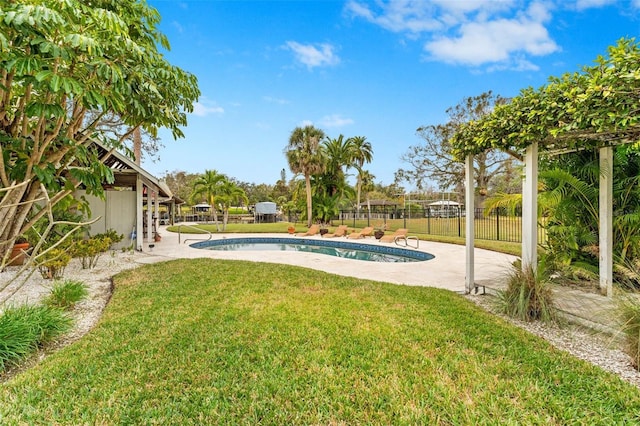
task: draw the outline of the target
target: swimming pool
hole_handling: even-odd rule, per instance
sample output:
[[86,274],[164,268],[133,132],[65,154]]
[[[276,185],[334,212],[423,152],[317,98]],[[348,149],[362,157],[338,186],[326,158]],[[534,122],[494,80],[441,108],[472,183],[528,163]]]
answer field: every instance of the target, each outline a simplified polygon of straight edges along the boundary
[[386,246],[337,241],[333,239],[327,240],[291,238],[257,237],[247,237],[245,238],[232,238],[204,241],[191,244],[191,247],[202,249],[228,251],[251,250],[270,250],[311,252],[351,259],[380,262],[408,262],[425,261],[434,258],[432,254],[420,251]]

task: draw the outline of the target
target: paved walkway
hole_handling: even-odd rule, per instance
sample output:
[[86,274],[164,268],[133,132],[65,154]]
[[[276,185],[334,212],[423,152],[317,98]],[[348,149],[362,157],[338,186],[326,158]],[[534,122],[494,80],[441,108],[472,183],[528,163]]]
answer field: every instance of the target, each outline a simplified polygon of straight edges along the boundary
[[[450,290],[461,293],[465,293],[465,246],[425,241],[420,241],[418,250],[434,254],[434,259],[422,262],[394,263],[373,262],[348,259],[313,253],[286,251],[219,251],[191,248],[190,244],[200,237],[196,235],[182,234],[180,243],[178,233],[168,232],[165,227],[161,227],[162,241],[155,244],[151,251],[152,256],[140,258],[141,262],[155,262],[159,256],[167,259],[182,258],[209,258],[256,261],[285,264],[306,267],[331,273],[359,278],[413,286],[426,286]],[[614,316],[615,305],[611,299],[600,295],[562,287],[555,290],[556,302],[559,309],[571,320],[601,331],[614,332],[617,328]],[[486,286],[489,293],[504,286],[504,278],[516,256],[475,248],[475,282]],[[236,238],[261,236],[268,237],[290,238],[289,234],[237,234],[214,234],[212,239]],[[394,245],[387,243],[381,243],[372,238],[349,240],[337,238],[341,241],[350,241],[366,244],[381,244]],[[320,235],[300,238],[311,239],[321,239]]]
[[[393,263],[365,261],[348,259],[313,253],[288,251],[218,251],[192,248],[188,245],[196,241],[191,239],[185,242],[185,238],[200,238],[196,235],[182,234],[182,242],[178,243],[178,234],[161,229],[162,240],[154,245],[151,254],[168,258],[196,258],[201,257],[269,262],[301,266],[346,276],[414,286],[426,286],[446,289],[457,292],[465,292],[465,250],[464,246],[424,241],[419,242],[419,250],[433,254],[435,259],[419,262]],[[475,273],[477,281],[492,281],[499,280],[517,257],[481,249],[475,249]],[[237,234],[215,234],[212,239],[251,237],[261,236],[266,237],[293,238],[287,234]],[[395,246],[393,243],[381,243],[372,237],[350,240],[338,236],[335,240],[367,244]],[[330,240],[319,236],[299,237],[297,238]]]

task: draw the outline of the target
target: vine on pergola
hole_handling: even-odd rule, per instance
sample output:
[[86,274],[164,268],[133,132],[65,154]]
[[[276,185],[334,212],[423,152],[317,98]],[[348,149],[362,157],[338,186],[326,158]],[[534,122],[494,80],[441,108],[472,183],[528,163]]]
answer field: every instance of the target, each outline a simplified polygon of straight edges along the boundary
[[462,161],[466,156],[480,153],[492,148],[508,151],[522,151],[537,141],[540,152],[557,153],[637,142],[640,138],[640,46],[634,39],[622,39],[614,46],[609,47],[607,57],[599,56],[594,66],[584,67],[582,71],[551,78],[548,84],[538,89],[525,88],[507,104],[496,106],[493,112],[476,121],[470,122],[462,126],[452,139],[453,154]]

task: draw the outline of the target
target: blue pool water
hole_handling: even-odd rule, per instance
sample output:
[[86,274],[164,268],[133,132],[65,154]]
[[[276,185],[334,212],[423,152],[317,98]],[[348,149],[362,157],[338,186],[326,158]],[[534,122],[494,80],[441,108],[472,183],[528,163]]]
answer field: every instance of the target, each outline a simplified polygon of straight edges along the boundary
[[194,248],[225,251],[256,250],[300,251],[317,253],[351,259],[380,262],[412,262],[429,260],[433,258],[433,254],[403,248],[378,245],[363,244],[339,241],[332,239],[323,240],[313,239],[291,238],[255,237],[246,238],[230,238],[198,242],[190,245]]

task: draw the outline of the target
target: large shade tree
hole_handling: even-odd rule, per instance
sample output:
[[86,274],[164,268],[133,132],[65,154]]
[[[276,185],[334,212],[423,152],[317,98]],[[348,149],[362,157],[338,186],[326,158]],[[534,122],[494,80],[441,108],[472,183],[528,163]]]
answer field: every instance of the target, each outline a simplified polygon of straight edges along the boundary
[[[55,205],[70,195],[82,183],[89,193],[101,195],[103,182],[112,180],[112,173],[90,147],[91,137],[116,150],[130,134],[122,134],[118,139],[102,135],[95,130],[100,117],[113,113],[130,129],[143,128],[154,136],[160,127],[167,127],[176,138],[183,136],[181,129],[199,94],[196,77],[168,63],[158,47],[169,48],[167,38],[156,29],[161,19],[157,10],[138,0],[23,0],[3,2],[0,11],[0,258],[6,259],[14,241],[46,213],[46,209],[36,209],[36,205]],[[91,111],[97,111],[97,119],[89,121],[85,119]]]
[[[417,133],[422,139],[422,144],[411,146],[401,159],[410,166],[396,171],[396,180],[412,182],[421,189],[425,186],[426,180],[437,182],[441,188],[462,188],[464,180],[464,163],[456,158],[452,152],[451,139],[458,129],[470,121],[477,120],[488,114],[498,105],[504,104],[506,100],[489,92],[485,92],[479,95],[465,98],[457,105],[446,110],[448,120],[444,123],[421,126],[417,129]],[[477,189],[488,190],[493,179],[502,174],[504,170],[513,167],[514,157],[521,158],[520,153],[510,150],[509,155],[502,150],[492,150],[488,149],[477,153],[474,157],[474,177]]]
[[311,176],[322,172],[325,168],[323,149],[321,143],[325,136],[323,131],[311,125],[303,127],[296,127],[292,132],[290,136],[288,145],[285,149],[285,154],[290,168],[293,173],[304,175],[305,184],[307,215],[307,226],[311,226],[313,219]]

